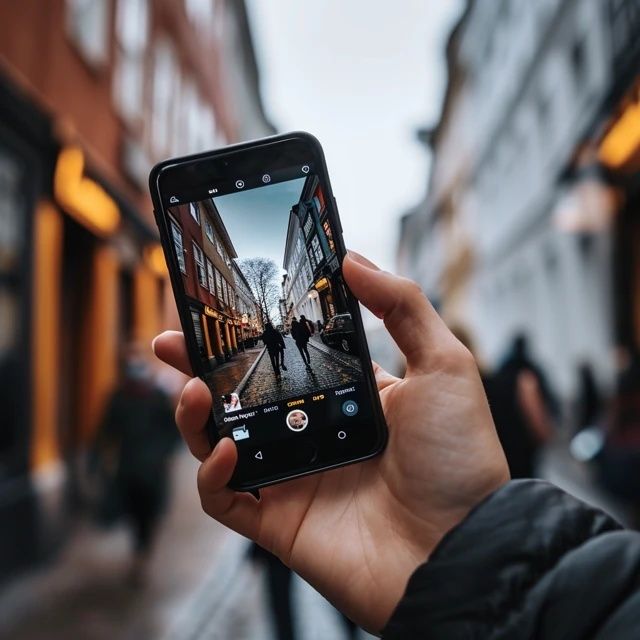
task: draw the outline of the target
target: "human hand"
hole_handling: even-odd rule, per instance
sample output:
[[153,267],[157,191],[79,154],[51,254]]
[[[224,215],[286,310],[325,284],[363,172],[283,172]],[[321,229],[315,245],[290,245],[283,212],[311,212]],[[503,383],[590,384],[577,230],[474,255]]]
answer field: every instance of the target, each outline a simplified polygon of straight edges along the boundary
[[[343,274],[353,294],[383,321],[408,361],[405,378],[396,378],[375,365],[377,383],[389,431],[389,444],[382,455],[364,462],[294,480],[260,490],[260,499],[226,488],[238,459],[234,441],[224,437],[211,452],[204,426],[211,409],[211,392],[197,377],[186,385],[175,417],[191,452],[202,461],[197,480],[204,510],[214,518],[271,551],[357,623],[373,633],[380,633],[402,596],[411,573],[426,560],[446,532],[459,523],[474,506],[509,479],[508,468],[500,446],[473,356],[451,333],[415,283],[382,271],[359,255],[350,253],[343,263]],[[153,346],[159,358],[189,374],[190,370],[182,334],[168,331],[157,338]]]

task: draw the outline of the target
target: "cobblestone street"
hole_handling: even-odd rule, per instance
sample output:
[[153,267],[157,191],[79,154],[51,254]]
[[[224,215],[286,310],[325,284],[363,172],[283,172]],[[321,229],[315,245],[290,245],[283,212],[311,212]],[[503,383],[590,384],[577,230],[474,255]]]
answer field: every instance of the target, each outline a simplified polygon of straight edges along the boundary
[[357,359],[333,350],[313,340],[309,342],[308,348],[311,360],[310,368],[306,367],[293,339],[285,335],[285,365],[288,369],[282,372],[281,380],[276,380],[267,352],[262,356],[241,394],[241,401],[244,406],[259,405],[305,394],[321,389],[350,384],[360,378],[360,369]]

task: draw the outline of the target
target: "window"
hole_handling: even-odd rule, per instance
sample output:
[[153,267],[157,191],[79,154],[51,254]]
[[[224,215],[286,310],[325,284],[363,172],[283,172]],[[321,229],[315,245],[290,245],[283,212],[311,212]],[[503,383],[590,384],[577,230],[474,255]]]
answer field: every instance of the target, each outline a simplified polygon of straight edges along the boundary
[[223,300],[225,304],[228,304],[228,296],[227,283],[225,279],[223,279],[222,282],[222,286]]
[[205,218],[205,234],[206,236],[212,244],[214,243],[214,239],[213,228],[210,221],[209,220]]
[[192,217],[199,225],[200,223],[200,216],[199,207],[197,203],[189,203],[189,210]]
[[323,227],[328,244],[330,249],[332,253],[335,253],[335,247],[332,235],[332,231],[328,220],[324,220]]
[[309,214],[306,219],[304,225],[304,232],[306,237],[308,238],[312,232],[313,222],[312,216]]
[[324,256],[320,244],[319,239],[317,235],[315,235],[312,240],[311,246],[317,262],[318,263],[322,262]]
[[199,282],[202,287],[207,288],[207,278],[205,269],[204,256],[201,248],[193,242],[194,260],[195,264]]
[[217,253],[218,253],[220,257],[224,260],[224,256],[222,247],[218,239],[216,237],[215,241]]
[[215,295],[215,285],[213,271],[213,266],[210,260],[207,257],[206,262],[206,266],[207,278],[208,288],[211,294]]
[[222,292],[222,278],[220,273],[217,269],[215,270],[216,284],[217,296],[219,300],[223,301]]
[[142,117],[144,98],[143,94],[145,73],[144,66],[144,57],[148,36],[148,7],[147,0],[118,0],[116,15],[116,66],[114,76],[114,95],[118,108],[126,118],[131,119]]
[[186,266],[184,254],[183,241],[183,237],[182,232],[180,228],[175,221],[171,220],[171,228],[175,252],[179,267],[182,272],[186,274]]
[[313,272],[317,269],[317,262],[313,251],[309,250],[308,254],[310,261]]
[[317,210],[320,215],[325,209],[325,202],[324,195],[321,189],[319,187],[315,192],[313,200]]
[[180,94],[177,88],[179,71],[175,55],[172,46],[165,40],[159,40],[156,45],[154,53],[153,87],[152,98],[152,120],[150,145],[155,149],[158,155],[163,155],[169,153],[171,149],[171,140],[174,124],[174,112],[177,106],[176,97]]
[[109,4],[108,0],[67,0],[66,23],[66,29],[68,34],[81,53],[91,65],[97,66],[106,63],[108,55],[108,46]]

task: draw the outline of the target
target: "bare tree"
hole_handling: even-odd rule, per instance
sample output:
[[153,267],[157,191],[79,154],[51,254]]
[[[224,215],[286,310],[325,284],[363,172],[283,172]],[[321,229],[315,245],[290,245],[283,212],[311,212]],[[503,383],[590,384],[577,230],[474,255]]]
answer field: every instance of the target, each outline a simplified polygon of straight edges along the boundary
[[276,263],[272,260],[260,257],[248,258],[238,261],[239,266],[251,288],[258,304],[263,324],[267,322],[271,322],[275,325],[274,319],[278,306],[280,296],[279,279],[279,272]]

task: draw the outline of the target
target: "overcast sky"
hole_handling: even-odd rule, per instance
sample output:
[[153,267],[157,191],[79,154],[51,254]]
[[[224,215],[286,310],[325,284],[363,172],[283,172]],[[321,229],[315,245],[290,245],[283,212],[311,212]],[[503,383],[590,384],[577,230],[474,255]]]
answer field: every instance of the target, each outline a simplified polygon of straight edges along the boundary
[[216,197],[214,201],[233,244],[239,259],[262,257],[273,259],[280,271],[282,269],[287,230],[291,208],[298,203],[306,178],[297,179]]
[[434,123],[438,118],[445,81],[444,48],[447,36],[462,6],[460,0],[400,0],[396,2],[377,0],[317,0],[310,2],[295,0],[247,0],[262,79],[263,98],[268,115],[280,131],[305,129],[318,137],[324,148],[334,191],[338,202],[347,245],[363,253],[387,269],[393,269],[399,216],[424,196],[428,175],[428,156],[415,137],[416,128]]

